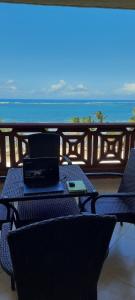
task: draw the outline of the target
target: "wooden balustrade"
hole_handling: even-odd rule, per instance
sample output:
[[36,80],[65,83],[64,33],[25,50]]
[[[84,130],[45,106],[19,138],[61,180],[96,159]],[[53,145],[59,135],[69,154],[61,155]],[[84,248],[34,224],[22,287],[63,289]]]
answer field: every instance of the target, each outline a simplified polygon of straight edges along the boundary
[[[19,167],[21,164],[23,159],[28,152],[28,135],[31,133],[51,131],[59,133],[61,140],[60,154],[69,156],[72,162],[78,164],[87,172],[122,172],[127,161],[130,150],[135,144],[135,123],[102,123],[104,124],[94,123],[77,124],[71,123],[1,123],[0,128],[0,175],[6,175],[8,167]],[[59,161],[62,165],[63,160]]]

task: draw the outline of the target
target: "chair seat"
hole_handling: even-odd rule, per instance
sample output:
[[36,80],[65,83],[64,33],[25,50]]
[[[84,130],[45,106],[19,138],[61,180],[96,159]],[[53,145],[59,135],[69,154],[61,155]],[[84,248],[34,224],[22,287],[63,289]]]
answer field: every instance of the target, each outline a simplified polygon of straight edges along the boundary
[[20,219],[19,226],[39,221],[47,219],[52,218],[69,215],[75,215],[80,213],[80,211],[76,202],[74,198],[53,198],[55,199],[35,200],[27,201],[24,203],[23,201],[18,203],[18,207],[19,217]]

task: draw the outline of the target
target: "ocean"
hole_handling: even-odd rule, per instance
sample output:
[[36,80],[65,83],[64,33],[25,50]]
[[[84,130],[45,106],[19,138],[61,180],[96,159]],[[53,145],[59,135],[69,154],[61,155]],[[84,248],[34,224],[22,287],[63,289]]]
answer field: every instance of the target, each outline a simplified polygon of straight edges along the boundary
[[37,100],[20,99],[10,100],[0,99],[0,120],[7,122],[70,122],[72,117],[85,117],[90,116],[96,120],[95,113],[100,110],[105,116],[105,122],[125,122],[129,121],[129,120],[132,115],[132,111],[135,106],[135,100]]

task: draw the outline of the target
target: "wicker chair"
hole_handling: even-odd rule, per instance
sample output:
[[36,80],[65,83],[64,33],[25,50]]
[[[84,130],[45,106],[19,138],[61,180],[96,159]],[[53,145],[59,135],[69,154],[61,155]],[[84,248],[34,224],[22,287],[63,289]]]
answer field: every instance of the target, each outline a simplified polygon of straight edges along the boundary
[[[63,215],[67,214],[67,213],[71,207],[76,205],[75,204],[75,199],[71,197],[70,198],[64,199],[63,199],[41,200],[34,201],[20,202],[18,204],[18,211],[20,218],[20,222],[19,226],[25,225],[31,223],[43,220],[48,218],[48,206],[53,213],[52,217],[56,217],[54,212],[56,211],[55,207],[58,206],[57,215],[58,217],[58,209],[59,211],[59,216],[61,216],[61,203],[62,201],[65,205],[65,209],[63,212],[63,205],[62,207]],[[33,158],[38,157],[42,157],[47,156],[52,157],[56,157],[60,158],[60,135],[56,133],[39,133],[35,134],[29,135],[28,141],[29,149],[29,157]],[[65,160],[68,164],[72,164],[71,163],[70,159],[65,156],[61,158]],[[72,202],[72,201],[74,202],[72,206]]]
[[[22,210],[20,215],[15,207],[8,203],[6,204],[4,203],[5,208],[7,212],[8,217],[5,226],[2,226],[0,244],[0,263],[2,267],[11,277],[11,287],[13,291],[15,289],[15,285],[13,271],[12,265],[10,257],[9,248],[7,242],[7,236],[9,231],[12,230],[14,223],[14,226],[20,227],[25,224],[26,225],[35,221],[34,219],[32,220],[32,216],[30,215],[26,215],[31,212],[31,202],[33,202],[34,207],[36,212],[37,212],[37,219],[39,218],[40,221],[41,215],[39,209],[39,208],[42,209],[42,205],[37,205],[36,201],[28,201],[28,203],[30,202],[30,208],[28,212],[27,207],[29,206],[22,205]],[[81,212],[80,211],[77,205],[75,200],[69,199],[63,199],[63,201],[60,200],[62,199],[57,199],[53,200],[50,199],[45,201],[44,206],[44,220],[45,220],[58,217],[72,215],[72,216],[77,215]],[[10,217],[11,211],[13,216],[12,220],[12,222]],[[2,203],[1,201],[0,199],[0,203]],[[19,218],[22,217],[22,219]]]
[[[35,157],[40,156],[38,157],[45,156],[53,156],[60,157],[60,138],[59,134],[53,133],[36,133],[38,134],[33,134],[28,136],[29,154],[31,158]],[[20,214],[20,219],[31,219],[31,223],[38,220],[46,218],[46,213],[44,218],[44,201],[34,202],[36,201],[33,202],[29,202],[25,203],[21,202],[19,204],[18,210]],[[9,214],[8,216],[9,211],[7,210],[6,206],[1,203],[0,204],[0,229],[1,229],[2,224],[8,221],[9,221]],[[67,164],[71,164],[71,163],[70,159],[65,156],[61,158],[69,163]],[[10,219],[12,219],[12,210],[10,210]],[[1,176],[2,180],[2,183],[5,179],[5,176]],[[60,201],[59,199],[58,204],[59,206]],[[67,208],[68,204],[68,202],[66,206]],[[46,207],[45,210],[46,211]]]
[[54,157],[52,156],[57,157],[61,154],[59,154],[60,144],[60,136],[56,133],[39,133],[35,134],[29,135],[28,140],[29,151],[29,155],[31,158],[49,156],[47,155]]
[[47,132],[45,133],[38,133],[30,135],[29,134],[28,140],[29,156],[32,158],[39,157],[43,157],[47,156],[52,157],[57,157],[63,161],[65,161],[69,164],[72,164],[70,159],[66,156],[60,155],[60,136],[58,133],[54,133]]
[[83,211],[91,212],[96,213],[102,215],[114,215],[117,217],[117,221],[123,222],[134,223],[135,223],[135,149],[131,149],[130,155],[124,172],[122,175],[122,179],[117,193],[109,193],[100,195],[95,198],[95,199],[88,202],[86,200],[83,204]]
[[[9,233],[8,238],[12,262],[9,263],[9,267],[13,267],[17,290],[18,296],[18,300],[46,300],[53,300],[57,299],[62,300],[73,300],[84,299],[97,300],[97,285],[99,277],[116,221],[114,217],[102,217],[90,215],[77,215],[52,219],[29,225],[21,228]],[[8,224],[4,224],[3,227],[8,227]]]

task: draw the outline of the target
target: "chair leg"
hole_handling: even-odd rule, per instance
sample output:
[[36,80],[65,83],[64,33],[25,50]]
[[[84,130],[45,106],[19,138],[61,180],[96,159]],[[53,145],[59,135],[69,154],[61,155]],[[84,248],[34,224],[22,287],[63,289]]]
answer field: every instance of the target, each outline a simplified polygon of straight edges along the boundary
[[120,225],[123,226],[123,222],[121,220]]
[[12,291],[15,291],[15,282],[14,277],[15,276],[11,275],[11,287]]

